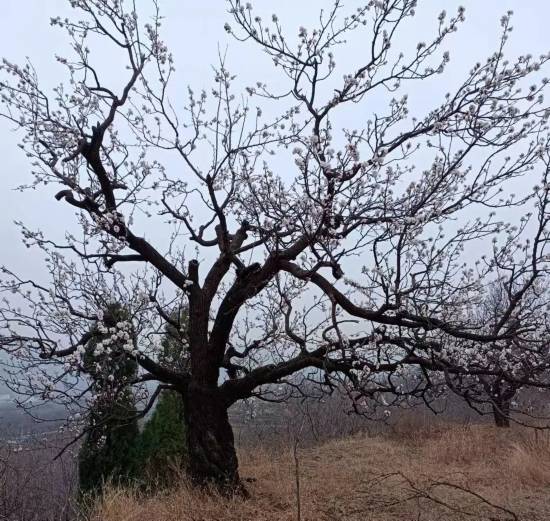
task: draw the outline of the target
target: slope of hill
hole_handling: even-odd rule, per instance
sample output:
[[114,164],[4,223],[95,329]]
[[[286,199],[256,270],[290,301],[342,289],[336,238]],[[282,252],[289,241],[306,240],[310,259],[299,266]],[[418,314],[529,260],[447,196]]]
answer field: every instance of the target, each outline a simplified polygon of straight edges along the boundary
[[[550,435],[545,432],[528,432],[511,429],[502,433],[489,426],[468,426],[417,428],[403,426],[391,435],[372,437],[359,436],[330,442],[320,446],[297,451],[297,465],[291,449],[248,449],[241,451],[241,474],[247,480],[251,498],[228,500],[192,490],[183,483],[173,490],[153,497],[143,498],[128,490],[110,490],[90,519],[94,521],[133,521],[152,519],[157,521],[264,520],[387,521],[448,521],[469,520],[503,521],[507,520],[546,521],[550,518]],[[297,511],[296,474],[299,478],[301,518]]]

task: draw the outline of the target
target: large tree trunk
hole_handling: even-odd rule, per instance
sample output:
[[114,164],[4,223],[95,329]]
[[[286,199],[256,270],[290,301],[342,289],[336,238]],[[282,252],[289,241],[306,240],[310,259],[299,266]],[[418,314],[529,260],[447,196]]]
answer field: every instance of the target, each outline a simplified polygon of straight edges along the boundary
[[498,427],[506,428],[510,427],[510,421],[509,417],[510,411],[510,400],[500,398],[495,400],[494,404],[492,406],[493,415],[495,424]]
[[204,388],[191,383],[185,394],[185,416],[188,447],[188,472],[193,482],[201,486],[208,485],[213,485],[225,494],[246,493],[238,475],[238,462],[235,449],[233,432],[228,417],[227,405],[216,388],[212,389]]

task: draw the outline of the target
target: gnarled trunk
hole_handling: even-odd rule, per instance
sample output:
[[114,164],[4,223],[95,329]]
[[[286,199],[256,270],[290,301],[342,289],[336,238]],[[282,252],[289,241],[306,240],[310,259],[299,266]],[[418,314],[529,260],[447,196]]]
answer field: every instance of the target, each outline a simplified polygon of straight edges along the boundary
[[220,395],[217,388],[212,389],[201,387],[191,383],[185,394],[185,416],[188,447],[188,472],[193,482],[198,485],[213,485],[225,494],[240,493],[244,492],[238,473],[238,462],[235,449],[233,432],[228,417],[227,405]]
[[493,415],[495,424],[498,427],[506,428],[510,427],[510,421],[509,417],[510,413],[510,400],[500,398],[495,400],[492,406]]

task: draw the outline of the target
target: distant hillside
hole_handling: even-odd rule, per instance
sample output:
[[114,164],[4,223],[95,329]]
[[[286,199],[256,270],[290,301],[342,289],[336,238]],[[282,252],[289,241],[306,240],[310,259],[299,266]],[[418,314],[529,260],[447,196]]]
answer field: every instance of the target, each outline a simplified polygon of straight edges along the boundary
[[10,439],[52,431],[60,426],[66,416],[66,411],[62,406],[51,404],[42,404],[33,410],[33,415],[42,421],[37,421],[23,410],[17,407],[10,396],[2,400],[0,397],[0,440]]

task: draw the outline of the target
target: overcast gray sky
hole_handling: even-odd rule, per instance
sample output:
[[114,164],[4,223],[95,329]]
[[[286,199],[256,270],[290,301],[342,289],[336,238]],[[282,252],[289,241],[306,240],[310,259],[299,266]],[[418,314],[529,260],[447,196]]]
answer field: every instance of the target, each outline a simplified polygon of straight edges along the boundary
[[[514,10],[514,30],[507,52],[511,60],[519,54],[531,53],[535,55],[549,51],[548,24],[550,17],[550,0],[419,0],[418,15],[413,22],[406,24],[394,44],[394,48],[410,48],[420,41],[429,41],[437,27],[436,16],[443,8],[453,14],[461,4],[465,6],[467,21],[450,41],[451,62],[447,73],[430,84],[414,86],[410,94],[411,113],[421,116],[440,101],[438,97],[455,85],[476,61],[483,60],[496,48],[500,31],[499,17],[509,9]],[[175,92],[184,101],[187,83],[197,90],[210,87],[212,75],[211,65],[217,61],[218,49],[227,50],[227,65],[232,72],[238,75],[242,85],[249,85],[258,80],[276,85],[280,80],[279,72],[274,72],[266,56],[251,45],[236,42],[224,32],[224,23],[231,20],[227,12],[228,6],[224,0],[158,0],[165,18],[163,36],[175,57],[177,70]],[[72,207],[54,201],[55,188],[21,193],[12,191],[14,187],[30,180],[28,160],[17,146],[18,138],[6,121],[0,121],[0,143],[2,162],[0,177],[0,264],[19,270],[25,277],[40,272],[41,259],[22,246],[14,220],[22,220],[32,228],[40,227],[44,232],[60,236],[74,221]],[[69,0],[2,0],[2,15],[0,19],[0,54],[15,62],[23,63],[28,56],[33,63],[44,85],[49,88],[64,79],[64,69],[56,63],[54,54],[67,54],[68,42],[65,31],[49,26],[51,16],[70,16]],[[254,5],[265,19],[275,12],[294,35],[300,25],[313,26],[322,7],[329,8],[334,0],[257,0]],[[338,62],[352,69],[361,64],[361,46],[370,39],[365,30]],[[107,79],[115,85],[120,74],[108,49],[96,49],[95,61],[101,63]],[[359,129],[366,114],[357,111],[347,126]],[[359,0],[349,0],[343,3],[349,12],[364,3]],[[138,7],[147,13],[148,0],[137,0]],[[376,112],[376,102],[364,110]],[[145,229],[136,232],[148,234],[147,225]]]
[[[466,7],[467,21],[450,42],[451,62],[447,75],[438,78],[439,85],[413,86],[411,105],[412,113],[417,109],[421,113],[430,106],[438,87],[451,91],[454,81],[459,80],[474,62],[482,59],[495,49],[500,27],[499,18],[508,9],[514,9],[514,31],[508,50],[510,57],[527,52],[537,54],[549,51],[548,24],[550,17],[550,1],[540,0],[419,0],[418,17],[405,26],[395,45],[405,48],[430,37],[435,29],[435,18],[442,8],[453,14],[460,4]],[[225,0],[158,0],[165,18],[163,34],[176,59],[178,85],[176,91],[185,96],[187,83],[198,89],[210,85],[212,64],[216,62],[219,48],[228,50],[228,67],[248,85],[257,80],[276,83],[279,77],[273,72],[267,59],[252,46],[234,41],[224,31],[223,24],[230,19]],[[0,144],[3,161],[0,176],[0,204],[2,219],[0,225],[0,263],[19,268],[31,274],[41,262],[21,245],[13,220],[21,219],[32,227],[39,226],[45,231],[61,232],[71,220],[73,211],[67,206],[56,202],[52,196],[55,190],[20,193],[12,191],[15,186],[30,179],[28,162],[21,150],[16,147],[18,138],[6,122],[0,122]],[[2,16],[0,20],[0,54],[16,62],[23,62],[28,56],[35,66],[44,85],[52,86],[63,79],[63,68],[55,62],[54,54],[64,54],[67,49],[67,38],[63,31],[49,25],[50,16],[68,16],[71,12],[68,0],[2,0]],[[265,18],[275,11],[292,32],[300,25],[314,25],[319,9],[331,7],[332,0],[257,0],[254,5]],[[106,74],[116,77],[117,71],[106,49],[98,49],[95,61],[104,62]],[[360,39],[356,47],[342,58],[352,66],[360,64]],[[364,2],[349,0],[344,5],[350,11]],[[138,7],[146,12],[149,0],[138,0]],[[367,32],[360,36],[367,41],[369,36]],[[348,126],[361,126],[359,120]]]

